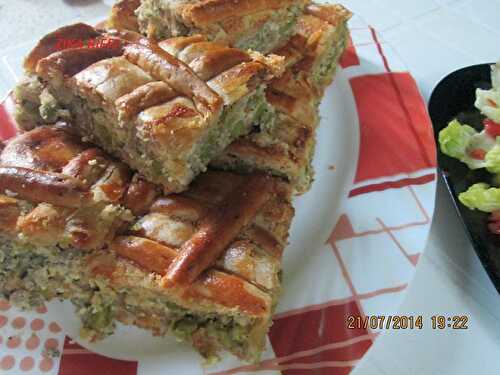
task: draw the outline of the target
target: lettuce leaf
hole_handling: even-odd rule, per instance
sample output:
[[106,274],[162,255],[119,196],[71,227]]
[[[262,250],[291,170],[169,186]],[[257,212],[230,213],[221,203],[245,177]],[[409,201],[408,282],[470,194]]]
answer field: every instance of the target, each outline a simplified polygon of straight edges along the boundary
[[491,187],[485,183],[478,183],[471,186],[467,191],[460,194],[459,197],[460,202],[470,209],[474,210],[476,209],[488,213],[500,210],[500,188]]
[[467,148],[473,137],[477,133],[470,125],[461,125],[458,120],[452,120],[447,127],[440,131],[439,136],[439,140],[441,151],[445,154],[454,158],[461,159],[465,157]]
[[491,79],[492,83],[492,89],[488,90],[476,89],[476,100],[475,105],[481,112],[484,115],[495,122],[500,124],[500,63],[498,63],[492,67]]
[[488,151],[485,157],[485,164],[487,171],[493,174],[497,174],[500,173],[500,145],[496,144],[490,151]]
[[[486,154],[496,146],[496,140],[484,132],[479,133],[469,125],[462,124],[457,120],[453,120],[439,134],[439,142],[442,152],[447,155],[457,159],[466,164],[471,169],[487,168],[487,161],[474,158],[469,155],[470,151],[478,149],[483,150]],[[496,152],[492,155],[491,162],[491,168],[497,167]]]

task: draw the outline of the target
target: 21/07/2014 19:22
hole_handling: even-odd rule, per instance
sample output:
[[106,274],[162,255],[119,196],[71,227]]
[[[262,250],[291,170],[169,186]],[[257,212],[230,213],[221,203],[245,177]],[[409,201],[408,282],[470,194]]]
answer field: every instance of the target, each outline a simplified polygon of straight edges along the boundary
[[[419,330],[424,329],[424,319],[422,315],[411,316],[403,315],[391,315],[385,316],[383,315],[363,316],[352,315],[347,317],[346,324],[348,329],[387,329],[398,330],[402,329]],[[434,315],[430,317],[431,328],[437,330],[451,329],[458,330],[463,330],[468,329],[469,318],[465,315],[443,316],[445,315]]]

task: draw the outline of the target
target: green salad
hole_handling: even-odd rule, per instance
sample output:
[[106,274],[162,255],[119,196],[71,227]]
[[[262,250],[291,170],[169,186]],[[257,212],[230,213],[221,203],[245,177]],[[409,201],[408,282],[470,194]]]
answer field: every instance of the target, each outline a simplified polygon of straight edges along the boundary
[[473,170],[484,168],[494,176],[492,185],[485,183],[478,183],[473,185],[466,191],[459,195],[460,202],[472,210],[478,210],[489,213],[500,211],[500,62],[492,67],[492,89],[488,90],[477,89],[475,106],[485,117],[483,130],[479,132],[472,127],[455,120],[451,121],[448,126],[439,133],[439,142],[442,153],[459,160]]

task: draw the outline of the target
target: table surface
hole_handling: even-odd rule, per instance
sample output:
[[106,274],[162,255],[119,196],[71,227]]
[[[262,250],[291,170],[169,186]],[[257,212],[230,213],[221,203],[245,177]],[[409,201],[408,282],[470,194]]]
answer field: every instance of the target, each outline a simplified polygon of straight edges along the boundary
[[[420,331],[387,331],[379,338],[353,373],[357,375],[372,374],[500,374],[500,297],[492,285],[467,239],[442,180],[438,184],[435,216],[428,245],[415,274],[399,314],[420,315],[429,320],[431,315],[469,315],[469,329],[464,331],[434,331],[428,326]],[[500,60],[500,50],[496,50],[500,36],[500,0],[339,0],[381,33],[383,43],[390,43],[405,62],[415,78],[426,101],[437,82],[448,73],[464,66]],[[107,12],[113,0],[0,0],[0,58],[13,49],[23,52],[34,39],[41,36],[49,30],[72,21],[97,19]],[[15,75],[1,72],[0,77],[0,95],[6,94],[15,83]]]

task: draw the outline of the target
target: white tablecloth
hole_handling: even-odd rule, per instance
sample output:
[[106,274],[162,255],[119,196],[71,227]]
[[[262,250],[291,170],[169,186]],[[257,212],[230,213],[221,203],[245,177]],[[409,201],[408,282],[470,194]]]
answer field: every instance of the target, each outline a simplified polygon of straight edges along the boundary
[[[469,330],[461,331],[433,331],[428,323],[422,331],[386,331],[376,342],[355,371],[354,375],[371,374],[454,374],[500,374],[500,297],[492,285],[467,239],[456,215],[444,185],[441,180],[438,187],[436,212],[429,243],[418,267],[416,276],[410,287],[400,313],[411,315],[422,315],[429,321],[431,315],[469,315]],[[459,1],[439,0],[339,0],[381,32],[383,41],[393,45],[414,76],[424,97],[428,99],[435,84],[448,73],[463,66],[500,60],[500,0],[465,0]],[[6,50],[18,50],[19,62],[34,38],[42,36],[46,31],[75,20],[98,18],[107,12],[111,0],[0,0],[0,56],[4,56]],[[0,95],[5,94],[14,85],[14,74],[0,72]]]

